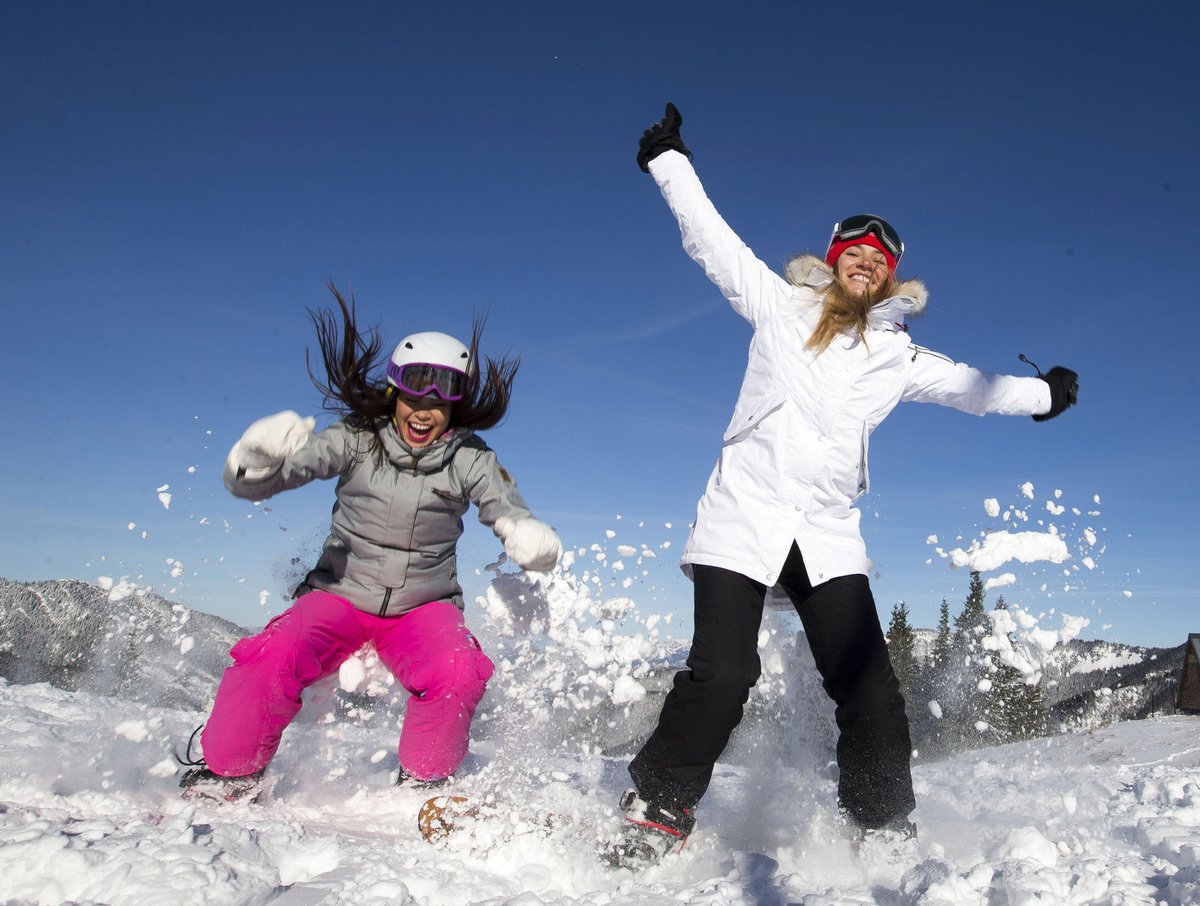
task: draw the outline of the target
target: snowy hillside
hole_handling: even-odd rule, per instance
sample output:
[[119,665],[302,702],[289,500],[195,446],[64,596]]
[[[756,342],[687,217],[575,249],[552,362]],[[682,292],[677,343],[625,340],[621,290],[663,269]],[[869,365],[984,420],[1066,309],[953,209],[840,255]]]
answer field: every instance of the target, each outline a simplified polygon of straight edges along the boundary
[[[57,904],[63,902],[539,904],[761,903],[1200,903],[1200,724],[1195,717],[1168,716],[915,763],[920,840],[902,851],[852,850],[835,823],[832,715],[793,615],[769,613],[759,642],[765,671],[699,813],[699,828],[682,856],[641,875],[603,870],[594,857],[596,842],[618,824],[612,805],[625,785],[628,757],[649,731],[682,647],[660,635],[660,618],[640,614],[629,598],[598,599],[567,574],[539,580],[499,571],[481,600],[481,633],[499,668],[477,718],[471,753],[450,790],[482,804],[484,817],[438,850],[419,838],[414,817],[427,794],[394,786],[396,729],[404,704],[370,650],[348,661],[338,676],[312,687],[269,772],[272,792],[257,804],[215,805],[180,799],[174,752],[205,717],[208,697],[237,628],[149,595],[72,583],[0,584],[5,664],[13,676],[0,682],[0,873],[8,902]],[[1093,646],[1084,647],[1093,666],[1137,659]],[[1065,646],[1047,651],[1042,670],[1063,672],[1070,657]]]

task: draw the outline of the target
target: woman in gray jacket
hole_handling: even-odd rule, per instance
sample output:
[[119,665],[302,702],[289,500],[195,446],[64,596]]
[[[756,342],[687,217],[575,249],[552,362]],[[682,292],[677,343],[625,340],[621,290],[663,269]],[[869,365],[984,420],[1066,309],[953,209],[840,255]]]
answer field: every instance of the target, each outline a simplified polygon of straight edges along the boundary
[[228,454],[223,481],[235,496],[258,501],[317,479],[337,478],[331,528],[318,561],[297,590],[295,603],[256,635],[239,641],[230,652],[234,664],[225,671],[201,739],[204,756],[181,778],[181,786],[198,793],[230,799],[253,792],[286,727],[300,709],[302,689],[335,670],[367,642],[410,694],[399,742],[400,782],[435,783],[449,776],[466,756],[471,719],[494,667],[464,623],[462,590],[457,579],[456,547],[470,503],[503,542],[509,558],[526,570],[551,571],[562,553],[554,530],[532,517],[512,478],[475,432],[498,424],[506,413],[518,362],[487,359],[486,371],[479,366],[480,323],[475,326],[469,347],[441,332],[418,333],[401,340],[388,360],[384,382],[372,377],[383,361],[377,331],[359,332],[351,306],[332,288],[340,309],[342,330],[332,313],[313,314],[327,380],[315,383],[342,420],[314,434],[315,419],[284,411],[253,423]]
[[975,414],[1000,413],[1051,419],[1076,401],[1076,374],[1061,367],[1035,378],[986,374],[911,343],[903,318],[925,306],[926,291],[918,281],[897,282],[895,271],[905,248],[894,228],[876,215],[858,215],[837,224],[823,260],[803,255],[789,264],[785,278],[771,271],[726,224],[704,192],[679,134],[680,114],[668,103],[665,118],[642,135],[637,163],[656,180],[681,230],[684,247],[754,330],[741,392],[682,557],[683,570],[694,580],[695,630],[686,670],[677,673],[654,732],[628,768],[636,786],[622,797],[628,831],[610,855],[619,864],[651,863],[682,843],[694,825],[694,812],[760,671],[757,638],[767,589],[775,585],[787,594],[800,617],[826,691],[836,703],[839,808],[855,834],[913,835],[909,725],[867,578],[868,562],[854,502],[869,486],[867,454],[871,433],[901,401],[934,402]]

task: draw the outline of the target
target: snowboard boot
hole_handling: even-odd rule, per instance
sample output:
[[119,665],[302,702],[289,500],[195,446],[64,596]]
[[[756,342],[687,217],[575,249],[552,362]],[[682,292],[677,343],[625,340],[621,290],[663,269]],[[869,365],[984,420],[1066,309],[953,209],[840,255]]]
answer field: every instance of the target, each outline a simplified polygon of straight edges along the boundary
[[180,779],[180,786],[186,799],[203,798],[221,802],[231,803],[244,801],[252,803],[257,801],[264,791],[263,778],[265,769],[249,775],[229,777],[216,774],[204,765],[197,765],[184,772]]
[[658,864],[667,853],[681,851],[696,823],[691,809],[669,808],[645,801],[639,797],[636,790],[631,789],[623,793],[619,805],[624,814],[625,824],[617,838],[604,846],[600,857],[609,867],[639,870]]
[[867,827],[851,824],[849,828],[852,848],[861,858],[879,859],[889,862],[903,859],[916,850],[917,830],[916,825],[904,816],[900,816],[879,827]]
[[244,800],[253,803],[266,791],[263,782],[264,768],[252,774],[234,777],[218,775],[209,769],[203,757],[193,757],[192,751],[196,738],[204,727],[203,723],[193,731],[189,738],[185,755],[174,754],[176,761],[188,769],[181,775],[179,784],[185,798],[205,798],[220,802],[236,802]]
[[401,765],[396,781],[396,786],[419,791],[432,790],[445,786],[452,780],[453,774],[446,777],[424,780],[409,773]]

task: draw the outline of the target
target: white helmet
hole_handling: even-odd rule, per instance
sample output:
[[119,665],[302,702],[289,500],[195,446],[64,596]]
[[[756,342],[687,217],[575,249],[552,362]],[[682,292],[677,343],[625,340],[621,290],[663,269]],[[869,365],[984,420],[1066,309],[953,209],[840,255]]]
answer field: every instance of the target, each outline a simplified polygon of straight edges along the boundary
[[470,353],[465,345],[450,335],[438,332],[421,332],[406,337],[395,347],[387,367],[388,384],[406,393],[419,397],[435,394],[445,401],[457,401],[465,394],[469,377]]

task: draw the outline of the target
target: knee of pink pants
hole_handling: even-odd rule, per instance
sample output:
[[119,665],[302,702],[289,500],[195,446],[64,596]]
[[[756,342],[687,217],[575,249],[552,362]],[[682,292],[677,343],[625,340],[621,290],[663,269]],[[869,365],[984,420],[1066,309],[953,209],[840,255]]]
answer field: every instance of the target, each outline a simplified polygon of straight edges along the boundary
[[399,618],[396,630],[379,648],[380,656],[410,693],[399,744],[399,761],[405,772],[421,779],[435,779],[447,776],[458,768],[467,753],[471,721],[495,667],[464,624],[461,610],[446,602],[435,602],[423,606]]
[[230,651],[234,663],[222,675],[212,710],[201,737],[205,761],[215,773],[238,777],[264,768],[278,748],[283,731],[300,710],[303,689],[332,672],[363,643],[364,635],[356,609],[348,601],[320,590],[301,597],[291,608],[269,622],[262,632],[239,641]]

